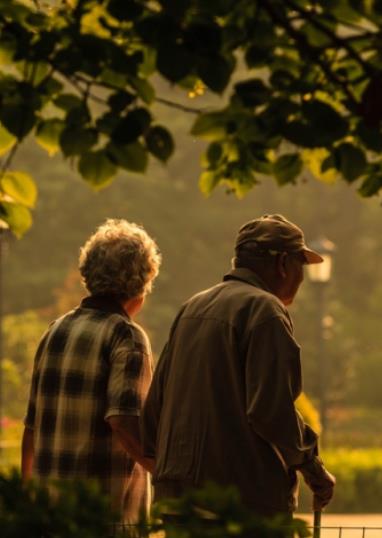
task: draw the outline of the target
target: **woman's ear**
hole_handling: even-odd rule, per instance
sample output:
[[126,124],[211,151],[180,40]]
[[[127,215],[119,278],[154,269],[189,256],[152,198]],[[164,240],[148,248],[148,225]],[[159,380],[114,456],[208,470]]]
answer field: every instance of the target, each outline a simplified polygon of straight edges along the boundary
[[287,259],[287,253],[285,252],[281,252],[277,257],[276,265],[277,271],[277,272],[281,277],[285,279],[287,275],[286,267]]

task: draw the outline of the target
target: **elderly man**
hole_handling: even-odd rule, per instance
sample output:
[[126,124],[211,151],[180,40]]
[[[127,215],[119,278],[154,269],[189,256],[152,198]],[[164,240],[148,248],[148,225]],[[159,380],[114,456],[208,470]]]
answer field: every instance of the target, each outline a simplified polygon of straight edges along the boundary
[[123,220],[108,219],[87,241],[80,253],[80,272],[89,294],[78,307],[52,323],[43,337],[37,350],[22,445],[22,472],[25,479],[30,477],[64,479],[95,479],[111,500],[113,509],[120,514],[120,521],[130,523],[137,521],[140,513],[148,508],[150,497],[147,471],[152,471],[153,461],[143,456],[139,433],[138,418],[152,378],[152,360],[149,342],[143,330],[132,319],[141,308],[159,270],[160,258],[156,244],[141,227]]
[[301,391],[300,348],[293,336],[292,323],[286,308],[293,300],[303,279],[303,265],[311,263],[320,263],[323,258],[306,246],[302,230],[280,215],[266,215],[243,225],[237,236],[233,268],[219,284],[194,296],[184,304],[173,324],[168,341],[160,358],[142,415],[143,441],[146,458],[155,458],[154,483],[157,498],[176,497],[188,488],[201,486],[208,480],[223,485],[236,485],[245,504],[258,515],[271,516],[278,513],[291,514],[296,505],[297,469],[301,472],[314,494],[314,505],[317,510],[326,505],[332,496],[334,479],[325,469],[318,458],[317,436],[296,411],[294,403]]

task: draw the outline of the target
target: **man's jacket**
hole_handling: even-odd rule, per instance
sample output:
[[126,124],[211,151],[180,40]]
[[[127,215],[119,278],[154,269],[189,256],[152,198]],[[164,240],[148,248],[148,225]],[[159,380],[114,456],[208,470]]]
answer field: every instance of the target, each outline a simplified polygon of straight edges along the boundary
[[236,485],[245,504],[255,511],[266,515],[278,512],[289,512],[295,508],[296,467],[313,458],[317,450],[317,436],[303,421],[293,403],[301,392],[300,349],[293,336],[291,320],[284,306],[264,285],[252,271],[242,268],[232,270],[221,283],[192,297],[182,308],[172,327],[169,339],[161,355],[148,396],[142,417],[143,437],[146,455],[157,459],[153,480],[159,497],[181,494],[184,489],[202,485],[207,481],[214,481],[222,485]]

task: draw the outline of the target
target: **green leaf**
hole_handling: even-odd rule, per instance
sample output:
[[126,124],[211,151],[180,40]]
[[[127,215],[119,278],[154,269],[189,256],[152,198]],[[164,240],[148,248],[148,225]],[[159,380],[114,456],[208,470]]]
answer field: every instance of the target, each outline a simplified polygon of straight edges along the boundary
[[151,104],[155,97],[155,91],[152,85],[146,80],[139,78],[135,77],[131,77],[129,80],[130,85],[134,88],[141,99],[147,104]]
[[148,163],[148,155],[146,149],[138,141],[137,143],[121,146],[110,144],[107,149],[108,154],[113,162],[120,167],[133,172],[143,173],[146,171]]
[[0,156],[4,154],[12,148],[16,141],[16,138],[11,134],[0,124]]
[[170,44],[165,44],[160,46],[158,50],[157,63],[157,68],[160,73],[171,82],[177,82],[184,78],[193,71],[195,63],[193,55],[184,47],[182,45]]
[[9,0],[6,0],[4,4],[0,6],[2,11],[2,14],[18,22],[25,23],[28,16],[32,14],[31,10],[27,6],[22,4],[18,2],[9,2]]
[[17,138],[21,140],[32,130],[35,124],[36,120],[35,110],[27,105],[19,104],[21,105],[4,105],[0,111],[0,120],[6,129]]
[[67,113],[65,120],[68,126],[72,127],[83,128],[91,120],[90,112],[86,104],[82,102],[80,106],[71,108]]
[[79,155],[87,151],[97,143],[97,132],[93,129],[86,129],[76,126],[68,126],[61,133],[59,139],[60,146],[64,155],[67,157]]
[[96,127],[99,132],[109,135],[112,133],[117,126],[120,120],[119,114],[112,111],[107,112],[96,120]]
[[32,219],[30,211],[24,206],[19,204],[15,204],[7,202],[0,202],[0,221],[3,221],[12,231],[17,237],[21,238],[27,230],[31,227],[32,223]]
[[235,91],[243,105],[247,107],[255,107],[263,104],[269,100],[271,93],[270,89],[267,87],[261,79],[250,79],[245,81],[237,83],[235,86]]
[[63,84],[51,76],[38,86],[38,87],[40,94],[44,94],[50,97],[57,96],[62,89],[63,88]]
[[346,2],[341,2],[338,6],[334,5],[330,10],[333,15],[340,21],[344,24],[349,23],[355,23],[361,20],[361,15],[356,11]]
[[[336,160],[334,154],[330,154],[322,161],[320,170],[323,174],[331,170],[336,169]],[[325,151],[327,150],[322,150]]]
[[130,79],[127,73],[116,72],[109,68],[104,68],[99,76],[100,81],[104,82],[106,86],[111,86],[114,88],[118,88],[122,90],[125,89],[126,85]]
[[253,45],[248,48],[245,54],[245,59],[246,63],[249,68],[257,68],[269,65],[268,64],[272,53],[272,49],[265,48],[261,48],[261,41]]
[[197,55],[204,56],[214,54],[218,54],[222,45],[222,28],[218,23],[211,20],[210,22],[204,22],[198,21],[189,23],[184,30],[184,41],[188,49],[194,51]]
[[27,173],[13,171],[9,171],[5,173],[1,179],[0,185],[2,192],[9,196],[17,203],[32,208],[35,204],[37,196],[37,188],[32,178]]
[[377,194],[381,190],[382,186],[382,174],[377,174],[375,173],[365,178],[361,186],[358,190],[359,194],[363,197],[370,197]]
[[153,126],[148,132],[145,138],[148,151],[160,160],[166,162],[172,154],[174,150],[174,142],[170,132],[166,129],[160,126]]
[[155,72],[156,68],[156,64],[157,54],[156,50],[150,47],[146,47],[143,51],[144,57],[143,61],[139,67],[139,75],[145,78],[151,75]]
[[62,132],[65,127],[65,122],[59,119],[55,118],[40,122],[37,128],[36,133],[36,140],[42,148],[43,147],[51,157],[53,155],[60,149],[60,137]]
[[110,14],[116,19],[121,22],[125,21],[129,21],[133,20],[141,15],[143,8],[139,3],[133,0],[110,0],[107,9]]
[[273,171],[273,163],[268,160],[265,149],[266,148],[260,147],[256,144],[250,144],[250,150],[252,158],[251,164],[251,168],[256,171],[268,175],[272,175]]
[[234,65],[221,55],[214,55],[209,57],[203,57],[199,59],[197,72],[203,82],[213,91],[217,93],[222,93],[228,84]]
[[208,147],[206,153],[206,155],[208,162],[211,166],[215,166],[220,160],[223,154],[223,150],[222,145],[216,142],[212,142]]
[[217,172],[210,171],[206,171],[201,174],[199,181],[199,187],[201,191],[204,195],[209,196],[212,192],[219,182],[219,176],[215,173]]
[[331,41],[327,34],[314,26],[315,25],[308,22],[301,27],[300,31],[305,34],[310,44],[317,47],[322,47],[326,45]]
[[355,133],[360,139],[365,146],[369,149],[376,152],[382,152],[382,134],[379,128],[368,127],[362,120],[357,126]]
[[307,125],[299,121],[295,120],[286,124],[282,130],[284,137],[295,145],[307,148],[314,148],[318,146],[317,141],[314,130]]
[[348,122],[336,110],[326,103],[320,100],[313,100],[302,103],[302,111],[309,127],[310,127],[315,131],[314,135],[316,138],[316,146],[326,146],[344,137],[348,134]]
[[93,152],[87,152],[79,158],[78,169],[81,175],[95,190],[99,190],[105,187],[110,183],[117,172],[117,168],[114,163],[111,162],[105,150],[101,150]]
[[45,60],[50,57],[53,52],[56,45],[59,40],[59,34],[55,32],[50,32],[43,29],[39,34],[38,40],[33,43],[33,48],[31,52],[31,58],[34,61]]
[[16,50],[16,44],[15,40],[13,36],[4,36],[0,42],[0,66],[6,65],[12,62],[14,54]]
[[113,71],[118,74],[136,76],[138,72],[139,65],[143,60],[143,56],[142,52],[138,51],[131,54],[126,54],[123,49],[112,43],[108,41],[109,57],[109,68]]
[[292,183],[294,180],[300,173],[302,169],[303,163],[299,154],[297,153],[291,153],[280,156],[274,164],[273,170],[279,185],[283,185],[288,183]]
[[38,86],[40,83],[44,81],[47,75],[50,70],[50,66],[48,63],[42,62],[37,62],[35,63],[34,64],[34,74],[33,81],[34,85]]
[[222,113],[217,112],[213,113],[200,114],[197,118],[193,125],[191,130],[191,134],[198,137],[208,141],[214,141],[224,139],[227,133],[226,129],[226,125],[227,119]]
[[71,94],[62,94],[53,100],[53,102],[55,106],[64,110],[67,111],[71,110],[72,108],[81,107],[82,103],[82,101],[78,96]]
[[129,92],[125,91],[117,91],[109,96],[107,101],[110,107],[113,111],[117,113],[122,111],[126,108],[133,103],[136,97],[135,95]]
[[112,141],[119,145],[129,144],[135,142],[139,137],[147,132],[151,121],[151,116],[147,109],[143,108],[137,108],[127,113],[127,115],[120,120],[111,135]]
[[176,38],[178,27],[173,17],[167,13],[161,12],[149,15],[144,17],[136,23],[135,27],[138,34],[146,44],[153,45],[153,48],[157,49],[160,42],[164,40],[172,41]]
[[364,152],[358,147],[350,143],[343,143],[335,149],[334,155],[336,167],[347,181],[351,183],[364,173],[367,162]]
[[283,90],[287,90],[291,88],[291,86],[296,80],[292,73],[290,71],[283,69],[277,69],[271,74],[270,81],[271,85],[275,88]]

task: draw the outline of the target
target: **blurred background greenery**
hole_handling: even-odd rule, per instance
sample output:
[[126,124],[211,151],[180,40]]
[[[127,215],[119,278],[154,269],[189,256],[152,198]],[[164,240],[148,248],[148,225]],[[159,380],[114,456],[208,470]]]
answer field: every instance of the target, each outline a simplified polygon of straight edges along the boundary
[[[176,133],[179,150],[169,166],[153,165],[145,177],[123,174],[103,192],[95,194],[75,175],[60,157],[49,158],[32,142],[20,152],[17,164],[33,171],[38,182],[39,197],[32,228],[21,241],[7,236],[3,240],[3,359],[2,363],[3,389],[1,468],[17,465],[22,418],[26,407],[34,352],[38,341],[49,322],[77,304],[84,294],[76,269],[79,249],[91,232],[107,217],[123,218],[140,223],[156,238],[163,255],[163,266],[152,294],[147,301],[140,320],[150,335],[156,357],[160,353],[173,318],[179,307],[190,295],[219,281],[229,269],[235,235],[241,224],[264,213],[281,213],[302,227],[309,241],[323,234],[336,244],[332,279],[326,290],[324,348],[325,357],[317,357],[317,308],[315,291],[307,278],[291,310],[295,324],[296,336],[302,347],[304,389],[313,405],[317,404],[319,393],[318,381],[322,360],[327,364],[326,392],[328,405],[328,421],[324,433],[324,455],[329,469],[340,477],[336,497],[330,508],[335,511],[379,511],[378,494],[382,489],[382,391],[379,384],[382,374],[382,353],[380,323],[382,315],[382,285],[379,274],[382,263],[382,209],[378,198],[366,200],[360,198],[352,187],[341,182],[325,184],[316,180],[306,171],[298,184],[278,188],[271,179],[266,180],[241,200],[220,190],[207,199],[198,190],[200,144],[185,136],[192,118],[159,109],[158,114],[166,114]],[[309,495],[304,491],[302,509],[309,509]],[[306,410],[309,420],[318,421],[313,411]]]

